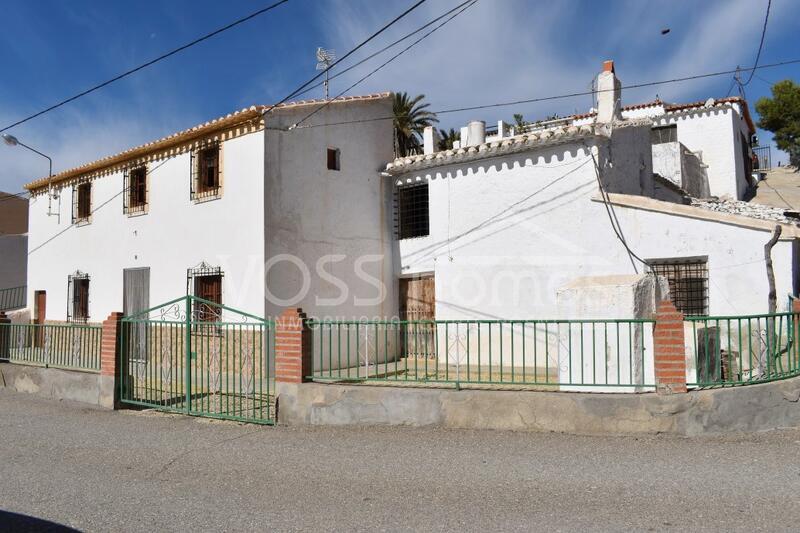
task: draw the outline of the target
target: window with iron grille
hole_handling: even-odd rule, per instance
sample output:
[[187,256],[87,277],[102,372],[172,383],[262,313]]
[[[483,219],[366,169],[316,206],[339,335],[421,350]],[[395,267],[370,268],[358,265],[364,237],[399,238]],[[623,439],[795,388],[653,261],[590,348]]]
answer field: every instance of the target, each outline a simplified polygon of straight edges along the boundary
[[203,262],[199,265],[187,270],[187,293],[211,303],[193,301],[192,316],[194,321],[201,322],[217,322],[221,320],[222,290],[223,271],[218,267],[213,267]]
[[124,212],[128,214],[146,213],[147,203],[147,170],[146,166],[141,166],[126,171],[124,175],[125,181],[125,195]]
[[654,127],[651,131],[651,144],[659,144],[673,142],[677,142],[677,125],[673,125]]
[[678,310],[688,316],[702,316],[708,314],[708,270],[706,257],[694,257],[692,258],[656,259],[647,261],[650,271],[666,278],[669,284],[670,298]]
[[191,199],[195,200],[212,199],[220,196],[222,179],[221,149],[219,143],[215,142],[210,142],[192,152],[192,162]]
[[72,223],[75,224],[87,223],[90,221],[91,213],[91,182],[86,182],[73,186],[72,192],[73,196]]
[[67,322],[87,322],[89,318],[89,286],[90,280],[89,275],[80,271],[77,271],[68,277]]
[[399,239],[429,236],[429,192],[428,183],[421,183],[412,185],[404,185],[397,188],[396,193],[397,233]]

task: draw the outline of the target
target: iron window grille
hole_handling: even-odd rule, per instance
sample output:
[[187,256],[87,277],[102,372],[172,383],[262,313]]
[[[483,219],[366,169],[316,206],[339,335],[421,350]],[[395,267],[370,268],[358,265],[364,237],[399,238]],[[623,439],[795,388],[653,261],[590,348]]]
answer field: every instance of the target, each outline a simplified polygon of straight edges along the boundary
[[222,312],[221,306],[223,301],[222,284],[224,273],[220,267],[213,267],[204,262],[187,270],[187,294],[209,301],[217,305],[213,305],[198,301],[193,301],[191,312],[192,320],[196,322],[195,331],[207,333],[213,333],[217,331],[218,327],[206,328],[207,323],[221,322]]
[[654,127],[651,130],[651,144],[660,144],[678,141],[677,132],[677,125],[673,125]]
[[89,223],[91,216],[91,198],[92,186],[91,182],[85,182],[74,185],[72,189],[72,224],[76,224]]
[[147,172],[147,167],[143,165],[135,168],[125,170],[124,175],[124,188],[125,192],[123,196],[124,201],[123,206],[123,210],[125,214],[136,214],[146,212],[148,203]]
[[77,270],[75,273],[68,276],[67,318],[67,322],[87,323],[89,319],[89,296],[90,278],[88,274]]
[[429,216],[429,187],[427,182],[418,184],[398,186],[395,191],[396,215],[396,232],[399,239],[403,239],[428,236],[430,227]]
[[688,316],[708,316],[708,279],[707,257],[694,258],[664,259],[647,260],[650,271],[657,275],[665,277],[668,281],[671,300],[679,311]]
[[191,175],[190,196],[193,201],[199,201],[216,198],[221,195],[222,173],[222,166],[221,147],[219,141],[208,141],[191,152]]

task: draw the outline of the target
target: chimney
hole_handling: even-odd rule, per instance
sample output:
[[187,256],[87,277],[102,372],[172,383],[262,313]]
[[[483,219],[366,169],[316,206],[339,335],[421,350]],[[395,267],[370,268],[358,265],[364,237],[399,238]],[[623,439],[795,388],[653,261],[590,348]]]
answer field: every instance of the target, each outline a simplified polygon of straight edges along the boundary
[[621,83],[615,75],[614,63],[612,60],[604,61],[603,70],[598,76],[597,81],[597,100],[598,104],[597,115],[597,123],[608,123],[622,118],[621,113]]
[[432,154],[438,151],[439,136],[437,130],[431,126],[426,126],[423,131],[423,153],[427,155],[428,154]]
[[485,143],[485,121],[470,121],[467,127],[461,128],[461,147],[476,146]]

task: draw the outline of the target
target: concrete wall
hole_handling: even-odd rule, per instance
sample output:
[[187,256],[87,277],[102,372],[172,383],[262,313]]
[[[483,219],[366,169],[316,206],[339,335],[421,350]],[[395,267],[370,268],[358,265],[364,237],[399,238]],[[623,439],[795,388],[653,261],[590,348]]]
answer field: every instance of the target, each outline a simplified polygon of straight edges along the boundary
[[[559,355],[558,362],[560,390],[591,392],[642,392],[654,389],[643,385],[655,384],[653,330],[651,323],[630,323],[610,324],[611,329],[610,336],[606,324],[598,324],[601,331],[599,336],[595,327],[575,327],[561,328],[559,342]],[[585,319],[600,319],[611,316],[633,319],[654,319],[657,303],[667,297],[669,289],[666,279],[650,275],[603,276],[578,278],[557,291],[558,315],[578,317]],[[621,386],[574,386],[570,383],[593,383],[605,384],[613,383]],[[597,345],[597,349],[581,349]]]
[[87,403],[111,409],[114,405],[114,381],[112,376],[103,376],[98,373],[91,373],[22,365],[10,363],[0,363],[0,387],[7,388],[20,392],[35,394],[55,400],[69,400]]
[[[394,316],[397,312],[397,291],[392,254],[393,212],[391,208],[392,190],[378,174],[393,157],[392,124],[390,120],[294,129],[278,131],[295,123],[317,108],[310,106],[297,109],[279,109],[268,115],[265,143],[266,156],[265,221],[265,256],[268,262],[266,316],[276,316],[286,307],[301,306],[310,316],[350,318]],[[391,97],[380,100],[333,104],[324,108],[302,125],[308,126],[391,116]],[[326,156],[328,147],[340,150],[340,171],[328,170]]]
[[721,433],[761,431],[800,425],[800,377],[765,384],[694,392],[664,396],[653,393],[637,394],[586,394],[566,392],[492,391],[354,385],[298,384],[278,383],[278,422],[287,425],[393,425],[502,430],[545,431],[603,435],[664,433],[687,436]]
[[45,290],[47,294],[47,318],[53,321],[66,319],[68,276],[78,269],[90,275],[90,321],[102,321],[111,311],[121,311],[123,302],[123,268],[150,267],[150,305],[154,306],[186,294],[188,269],[203,261],[224,270],[223,301],[226,305],[259,315],[263,312],[263,157],[263,132],[257,132],[223,141],[223,193],[221,198],[196,204],[190,198],[191,157],[187,151],[149,164],[148,213],[132,217],[123,213],[123,171],[95,178],[92,182],[92,215],[90,224],[71,227],[72,187],[62,189],[59,203],[60,217],[47,216],[47,194],[35,195],[30,202],[30,225],[28,303],[32,306],[34,290]]
[[19,287],[26,285],[27,279],[28,249],[28,236],[23,234],[21,235],[0,235],[0,289]]
[[[429,180],[430,236],[397,241],[400,262],[397,276],[425,273],[435,274],[437,319],[492,319],[577,318],[557,316],[556,290],[575,278],[643,272],[641,265],[636,265],[614,233],[604,203],[592,200],[598,193],[592,158],[584,146],[573,144],[408,173],[393,179],[404,183]],[[643,259],[707,256],[709,272],[709,305],[711,314],[742,314],[766,312],[768,290],[763,260],[763,245],[770,237],[769,229],[753,229],[670,213],[616,206],[615,213],[630,248]],[[772,249],[778,295],[785,295],[793,292],[792,240],[782,240]],[[625,148],[611,146],[615,162]],[[633,165],[638,158],[633,153],[626,159]],[[638,171],[631,178],[635,185],[640,178]],[[605,162],[600,159],[601,170],[605,172]]]
[[695,110],[679,113],[671,113],[655,118],[654,123],[659,126],[677,124],[678,141],[694,153],[701,153],[702,162],[707,165],[707,172],[710,195],[738,199],[742,199],[748,187],[741,160],[741,150],[739,142],[740,123],[741,119],[738,113],[730,106]]

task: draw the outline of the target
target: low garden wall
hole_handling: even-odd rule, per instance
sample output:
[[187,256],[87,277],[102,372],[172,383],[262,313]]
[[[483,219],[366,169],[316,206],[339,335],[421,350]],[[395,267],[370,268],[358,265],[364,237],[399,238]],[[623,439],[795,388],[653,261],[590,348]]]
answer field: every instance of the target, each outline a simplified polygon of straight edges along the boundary
[[570,392],[467,390],[311,383],[277,383],[277,423],[291,425],[326,425],[347,426],[383,425],[558,432],[603,435],[632,434],[669,434],[687,436],[719,433],[759,431],[800,426],[800,377],[747,386],[692,391],[682,394],[661,395],[653,393],[631,394],[620,393],[604,394]]

